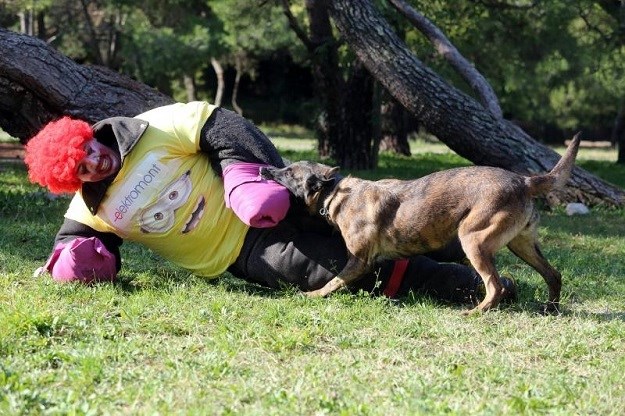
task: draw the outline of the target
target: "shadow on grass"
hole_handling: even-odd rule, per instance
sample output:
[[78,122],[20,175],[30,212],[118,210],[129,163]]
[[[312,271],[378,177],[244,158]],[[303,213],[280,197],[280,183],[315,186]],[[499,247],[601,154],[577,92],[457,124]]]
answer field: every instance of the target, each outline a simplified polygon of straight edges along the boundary
[[227,271],[215,278],[197,276],[161,258],[147,249],[135,244],[131,243],[126,247],[122,246],[122,252],[123,264],[117,280],[114,284],[121,290],[128,293],[133,293],[148,290],[166,291],[172,288],[187,285],[203,288],[218,288],[230,292],[238,292],[265,297],[276,298],[286,295],[288,289],[274,289],[236,278]]
[[140,293],[147,290],[154,291],[167,291],[173,287],[187,285],[214,290],[222,290],[226,292],[244,294],[250,296],[272,299],[277,299],[296,294],[294,290],[289,288],[281,289],[273,289],[233,277],[229,273],[225,273],[217,278],[212,279],[203,277],[173,275],[154,277],[147,282],[139,278],[130,276],[122,271],[114,284],[119,290],[127,294]]
[[608,182],[625,189],[625,165],[615,163],[615,162],[588,160],[580,160],[575,163],[583,169],[588,171]]
[[606,311],[604,312],[585,312],[577,313],[577,315],[582,317],[586,319],[590,319],[602,322],[621,321],[625,322],[625,311]]
[[0,184],[0,228],[2,232],[0,236],[0,251],[9,256],[14,256],[26,259],[45,260],[51,250],[55,235],[63,220],[63,215],[70,200],[60,198],[55,200],[47,199],[45,193],[37,191],[32,192],[23,189],[17,190],[3,188]]

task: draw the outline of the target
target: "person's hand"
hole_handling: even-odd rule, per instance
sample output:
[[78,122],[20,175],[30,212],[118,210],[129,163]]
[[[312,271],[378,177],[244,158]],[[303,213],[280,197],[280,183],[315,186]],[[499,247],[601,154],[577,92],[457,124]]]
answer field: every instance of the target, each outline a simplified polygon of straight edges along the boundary
[[114,281],[117,274],[116,263],[116,259],[114,255],[108,251],[104,245],[98,238],[94,237],[86,238],[80,237],[70,241],[57,244],[45,265],[35,271],[35,276],[42,276],[46,271],[50,273],[55,281],[60,282],[80,281],[84,283],[89,283],[99,281]]

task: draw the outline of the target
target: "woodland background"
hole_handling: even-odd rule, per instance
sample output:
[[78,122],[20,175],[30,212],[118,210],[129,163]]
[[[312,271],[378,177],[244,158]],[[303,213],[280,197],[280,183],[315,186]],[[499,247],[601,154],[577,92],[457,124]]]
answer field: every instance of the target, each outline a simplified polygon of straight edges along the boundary
[[[617,163],[624,163],[625,109],[625,3],[619,0],[586,1],[458,0],[451,5],[445,1],[364,0],[356,2],[344,0],[149,0],[141,1],[119,0],[4,0],[0,6],[0,37],[0,46],[5,52],[0,62],[0,127],[24,142],[49,119],[65,112],[94,122],[104,116],[137,114],[145,108],[170,102],[205,99],[234,109],[257,123],[294,123],[316,129],[319,153],[346,168],[366,169],[376,167],[379,149],[409,154],[408,134],[415,131],[430,133],[473,163],[499,166],[526,174],[550,169],[558,155],[541,143],[561,143],[579,130],[587,140],[609,142],[619,149]],[[577,169],[567,195],[557,200],[577,200],[590,204],[623,205],[623,192]],[[139,94],[138,105],[126,97]],[[84,78],[80,82],[69,79],[78,74]]]
[[[253,120],[312,124],[317,113],[309,56],[304,45],[289,26],[280,1],[255,0],[0,0],[0,26],[36,36],[78,62],[102,65],[127,74],[181,101],[196,99],[215,100],[218,92],[215,67],[225,77],[225,90],[219,92],[225,105],[240,109]],[[499,98],[503,112],[541,140],[560,142],[581,128],[589,139],[616,141],[616,118],[622,118],[625,104],[625,17],[621,1],[555,0],[550,1],[456,0],[451,8],[447,1],[414,1],[410,4],[435,23],[488,80]],[[389,5],[380,4],[420,59],[468,92],[472,92],[439,55],[435,54],[430,43]],[[292,1],[291,12],[303,22],[307,18],[304,2]],[[340,59],[346,66],[353,57],[342,47]]]

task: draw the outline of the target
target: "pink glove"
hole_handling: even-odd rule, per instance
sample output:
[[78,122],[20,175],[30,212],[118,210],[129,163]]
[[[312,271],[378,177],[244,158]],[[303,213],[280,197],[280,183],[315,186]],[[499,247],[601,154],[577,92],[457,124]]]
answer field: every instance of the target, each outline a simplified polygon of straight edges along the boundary
[[96,281],[114,281],[117,273],[115,256],[111,253],[98,238],[94,237],[87,238],[79,237],[66,243],[60,243],[56,245],[49,259],[43,267],[43,271],[47,271],[51,273],[54,280],[58,282],[67,282],[77,280],[87,284]]
[[266,228],[274,226],[285,217],[290,206],[290,199],[288,190],[274,181],[262,179],[259,174],[259,168],[264,165],[253,163],[240,162],[229,165],[224,169],[223,174],[225,193],[225,203],[228,208],[232,208],[235,213],[245,224],[258,228]]

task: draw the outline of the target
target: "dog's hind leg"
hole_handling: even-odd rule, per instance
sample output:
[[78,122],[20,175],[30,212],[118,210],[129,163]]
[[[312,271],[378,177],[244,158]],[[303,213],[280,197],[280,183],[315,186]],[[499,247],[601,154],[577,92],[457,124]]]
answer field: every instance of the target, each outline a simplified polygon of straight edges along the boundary
[[467,314],[486,311],[498,305],[503,295],[503,287],[501,284],[499,275],[495,267],[494,260],[494,254],[499,248],[488,242],[488,229],[466,234],[459,234],[462,247],[469,261],[484,282],[486,294],[483,300],[472,310],[465,312]]
[[545,306],[545,312],[558,312],[562,280],[561,275],[547,260],[543,255],[540,249],[536,235],[535,223],[526,228],[512,240],[507,245],[511,252],[531,266],[542,276],[548,286],[549,292],[548,302]]

